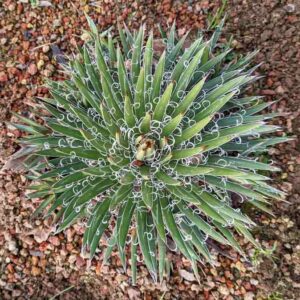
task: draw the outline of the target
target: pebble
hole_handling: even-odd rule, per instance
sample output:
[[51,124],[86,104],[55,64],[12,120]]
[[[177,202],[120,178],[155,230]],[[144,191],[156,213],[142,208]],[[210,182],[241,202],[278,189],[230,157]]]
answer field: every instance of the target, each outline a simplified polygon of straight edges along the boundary
[[42,48],[43,53],[48,53],[50,49],[50,46],[48,45],[44,45]]
[[275,91],[276,91],[276,93],[280,94],[284,94],[285,92],[285,91],[281,85],[277,87]]
[[27,70],[29,74],[33,76],[34,75],[38,72],[38,68],[37,68],[36,64],[32,63],[33,64],[30,64]]
[[251,278],[250,281],[251,284],[255,286],[257,286],[259,283],[259,281],[253,278]]
[[4,45],[7,43],[7,38],[1,38],[0,42],[3,46]]
[[184,280],[191,281],[196,281],[196,279],[193,273],[191,272],[189,272],[183,269],[181,269],[179,270],[179,274]]
[[8,81],[8,77],[6,73],[2,71],[0,73],[0,82],[7,82]]
[[287,12],[291,13],[295,11],[296,9],[296,8],[295,4],[290,3],[288,4],[284,7]]
[[228,296],[230,293],[229,289],[225,286],[223,286],[223,285],[219,287],[218,290],[220,293],[221,294],[225,296]]
[[39,276],[41,273],[41,269],[35,266],[33,266],[31,270],[31,274],[34,276]]
[[11,252],[15,252],[17,250],[17,246],[16,241],[12,240],[8,242],[8,250]]
[[41,67],[43,67],[45,63],[44,60],[39,60],[37,64],[37,69],[39,70],[43,68]]
[[60,241],[58,237],[56,236],[50,236],[49,238],[49,242],[55,246],[59,246],[60,245]]
[[253,292],[247,292],[244,296],[244,300],[253,300],[255,296]]
[[76,266],[78,269],[82,268],[85,264],[85,260],[80,256],[78,255],[76,258]]

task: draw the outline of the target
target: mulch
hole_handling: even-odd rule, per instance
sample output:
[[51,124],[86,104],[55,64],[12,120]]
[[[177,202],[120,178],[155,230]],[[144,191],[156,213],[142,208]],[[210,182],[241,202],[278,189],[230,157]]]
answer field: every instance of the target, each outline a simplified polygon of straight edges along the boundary
[[[55,237],[51,233],[53,228],[48,220],[30,218],[37,203],[25,198],[25,191],[28,181],[23,173],[6,170],[0,174],[0,299],[49,299],[57,294],[56,299],[222,299],[230,300],[237,299],[296,299],[300,292],[300,251],[299,240],[300,212],[300,142],[296,140],[271,149],[268,154],[283,171],[273,176],[274,185],[287,192],[287,202],[274,202],[274,217],[252,213],[260,225],[254,232],[265,248],[271,249],[277,243],[272,257],[259,256],[247,241],[240,241],[252,261],[246,261],[233,251],[229,251],[231,258],[217,254],[217,265],[215,269],[207,265],[202,266],[201,283],[197,283],[188,262],[179,254],[169,253],[173,266],[170,278],[161,285],[153,283],[145,267],[140,263],[137,285],[131,286],[130,269],[124,274],[118,255],[114,253],[109,265],[102,266],[102,252],[98,253],[92,263],[80,255],[82,226],[75,225]],[[96,22],[101,30],[124,20],[129,27],[137,28],[141,22],[146,22],[150,29],[160,22],[165,28],[175,20],[182,35],[186,30],[206,28],[208,14],[216,11],[220,1],[132,1],[107,1],[40,1],[42,7],[33,8],[28,0],[4,0],[0,6],[0,168],[19,147],[15,140],[23,134],[5,122],[14,122],[15,118],[10,112],[17,112],[30,117],[35,106],[34,97],[47,95],[47,89],[42,86],[45,78],[58,79],[63,78],[57,62],[62,56],[71,54],[84,40],[82,29],[87,28],[84,12],[88,13]],[[222,38],[228,40],[233,35],[232,45],[236,53],[246,53],[256,49],[261,50],[256,59],[257,63],[264,62],[258,70],[264,77],[250,89],[249,93],[264,95],[269,101],[280,100],[271,106],[271,110],[288,113],[287,117],[276,119],[274,123],[281,125],[288,135],[298,136],[300,125],[300,70],[299,66],[300,56],[300,5],[297,1],[255,0],[230,0],[227,7],[227,23]]]

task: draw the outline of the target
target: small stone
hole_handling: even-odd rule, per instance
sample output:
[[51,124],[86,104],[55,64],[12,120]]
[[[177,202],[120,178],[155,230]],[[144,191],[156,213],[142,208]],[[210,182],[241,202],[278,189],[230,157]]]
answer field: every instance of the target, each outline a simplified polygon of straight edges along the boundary
[[24,236],[26,237],[22,238],[22,242],[30,246],[32,246],[34,243],[34,239],[28,236]]
[[8,9],[10,11],[11,11],[15,10],[16,6],[13,2],[12,4],[9,4]]
[[43,60],[39,60],[37,64],[37,66],[38,70],[42,69],[43,65],[44,67],[45,62]]
[[39,261],[38,257],[34,256],[32,256],[32,264],[33,266],[37,266]]
[[284,94],[285,92],[285,91],[281,85],[276,88],[276,93],[280,94]]
[[42,71],[43,76],[47,77],[51,77],[53,73],[53,71],[47,69]]
[[130,288],[127,290],[128,294],[130,300],[136,300],[140,299],[140,291],[137,290],[132,288]]
[[28,255],[28,251],[26,249],[22,248],[20,252],[20,255],[24,257],[27,257]]
[[83,40],[85,42],[91,39],[91,37],[89,33],[86,32],[81,35],[81,40]]
[[53,26],[56,27],[57,27],[61,26],[61,22],[60,19],[55,19],[53,22]]
[[269,96],[276,95],[276,92],[272,90],[268,89],[264,90],[262,90],[261,93],[263,95],[268,95]]
[[12,240],[8,242],[8,250],[11,252],[15,252],[17,250],[17,246],[15,241],[13,240]]
[[45,53],[49,52],[50,48],[50,46],[48,45],[44,45],[42,48],[43,53]]
[[128,278],[128,277],[122,274],[117,274],[117,277],[116,275],[115,279],[119,284],[122,283],[122,282],[127,280]]
[[250,283],[255,286],[257,286],[259,282],[258,280],[252,278],[251,280],[250,278]]
[[52,236],[50,237],[49,238],[49,242],[55,246],[59,246],[60,245],[60,241],[58,237],[56,236]]
[[9,263],[11,264],[6,265],[8,266],[6,267],[9,273],[14,273],[14,269],[13,264]]
[[0,42],[3,46],[4,45],[7,43],[7,38],[1,38]]
[[240,272],[245,273],[246,271],[244,264],[239,261],[235,264],[235,266]]
[[192,284],[191,286],[191,290],[196,292],[199,293],[202,289],[200,285],[198,284]]
[[247,292],[244,296],[244,300],[253,300],[255,295],[253,295],[255,294],[251,292]]
[[78,255],[76,258],[76,267],[79,269],[85,265],[85,261],[82,257]]
[[31,270],[31,274],[34,276],[39,276],[41,273],[41,269],[35,266],[33,266]]
[[14,289],[12,292],[12,298],[14,298],[14,299],[20,296],[21,296],[22,292],[22,291],[18,289]]
[[29,74],[33,76],[34,75],[38,72],[38,70],[36,64],[32,63],[33,64],[30,64],[27,70]]
[[23,41],[22,46],[23,44],[23,49],[26,50],[28,50],[30,46],[30,42],[28,41]]
[[1,73],[0,71],[0,82],[7,82],[8,81],[8,77],[6,73],[2,71]]
[[219,287],[218,290],[220,293],[221,294],[225,296],[228,296],[230,293],[229,289],[225,286],[223,286],[223,285]]
[[196,279],[193,273],[187,271],[183,269],[181,269],[180,271],[179,269],[179,273],[181,277],[185,280],[190,281],[196,281]]
[[290,3],[291,4],[288,4],[284,7],[287,12],[291,13],[295,11],[295,5]]

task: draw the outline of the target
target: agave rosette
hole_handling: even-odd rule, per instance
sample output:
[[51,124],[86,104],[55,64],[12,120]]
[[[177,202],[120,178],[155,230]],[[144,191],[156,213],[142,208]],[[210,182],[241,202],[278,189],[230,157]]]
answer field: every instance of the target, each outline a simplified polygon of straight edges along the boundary
[[86,225],[83,241],[83,250],[93,256],[106,229],[110,226],[111,232],[105,256],[106,260],[115,246],[118,250],[122,263],[126,266],[126,245],[131,246],[131,265],[133,278],[135,282],[137,258],[140,253],[153,278],[162,278],[167,264],[166,249],[172,244],[191,261],[193,269],[197,274],[197,261],[213,262],[208,240],[231,246],[242,253],[233,233],[238,233],[259,247],[249,230],[254,223],[238,209],[233,206],[232,194],[241,201],[245,201],[268,213],[269,198],[280,198],[283,194],[266,183],[267,177],[262,175],[260,171],[279,171],[276,167],[255,160],[258,153],[266,151],[267,147],[287,140],[283,137],[269,137],[270,133],[277,131],[278,127],[266,124],[267,120],[279,115],[275,113],[258,114],[270,104],[257,97],[241,97],[241,90],[256,79],[248,65],[255,52],[234,61],[227,60],[230,49],[215,47],[220,33],[219,27],[208,42],[200,35],[185,49],[186,35],[179,39],[173,25],[167,36],[163,31],[164,52],[159,54],[154,51],[152,32],[146,38],[144,27],[132,34],[127,28],[119,28],[119,38],[113,38],[107,33],[99,35],[94,23],[88,18],[91,29],[90,39],[65,68],[69,80],[48,83],[52,99],[42,99],[44,109],[48,110],[44,125],[22,118],[27,125],[16,124],[17,128],[31,132],[21,142],[32,146],[35,151],[28,164],[32,172],[32,178],[40,183],[30,188],[36,190],[28,196],[45,198],[36,213],[48,208],[48,215],[55,213],[60,232],[81,218]]

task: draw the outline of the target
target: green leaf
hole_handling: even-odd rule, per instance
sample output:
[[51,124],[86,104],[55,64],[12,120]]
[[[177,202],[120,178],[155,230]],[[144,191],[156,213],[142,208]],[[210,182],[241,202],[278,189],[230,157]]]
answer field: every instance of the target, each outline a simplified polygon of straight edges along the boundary
[[180,144],[191,139],[195,136],[211,121],[212,117],[213,116],[209,116],[199,121],[198,122],[182,131],[181,135],[176,137],[175,140],[174,146],[175,144],[175,146]]
[[230,229],[228,229],[224,227],[219,223],[215,221],[213,221],[214,226],[220,231],[227,240],[231,247],[232,247],[238,251],[239,253],[245,257],[245,254],[231,232]]
[[191,157],[200,153],[204,151],[205,148],[201,146],[194,148],[190,148],[175,150],[171,152],[172,157],[170,158],[173,160],[177,160],[186,158]]
[[129,43],[126,38],[123,30],[121,26],[120,25],[119,23],[118,25],[118,29],[119,35],[123,49],[124,52],[126,57],[129,58],[129,53],[130,53],[129,51],[130,47]]
[[109,198],[105,198],[103,202],[98,202],[95,207],[94,209],[94,213],[90,218],[88,226],[84,234],[83,243],[83,247],[86,245],[90,246],[90,257],[93,257],[97,247],[102,234],[107,227],[109,223],[108,222],[110,215],[108,212],[109,204],[110,200]]
[[38,178],[41,180],[49,178],[58,176],[59,175],[65,175],[73,172],[74,171],[82,169],[86,167],[86,164],[82,162],[76,162],[67,165],[61,166],[63,167],[58,167],[46,173],[40,174],[42,175]]
[[185,233],[191,237],[191,241],[198,251],[206,260],[212,264],[212,259],[208,250],[205,244],[205,237],[198,229],[197,231],[197,227],[192,225],[188,224],[188,222],[184,220],[180,224]]
[[136,285],[137,269],[137,258],[138,254],[137,253],[137,249],[138,241],[136,231],[133,231],[132,235],[131,250],[131,264],[132,280],[132,284],[135,285]]
[[123,57],[119,48],[118,47],[117,54],[117,60],[118,72],[118,76],[121,92],[124,99],[126,95],[128,97],[131,101],[132,97],[130,86],[131,85],[128,78],[124,62]]
[[72,173],[64,177],[60,180],[56,181],[56,183],[51,187],[54,188],[58,188],[63,187],[65,186],[81,180],[89,176],[88,174],[84,174],[82,171],[79,171]]
[[254,191],[239,184],[234,183],[229,181],[224,182],[220,179],[215,177],[210,176],[206,176],[205,179],[205,181],[212,185],[240,194],[247,196],[245,197],[253,198],[259,200],[264,201],[264,196],[259,193]]
[[101,76],[101,82],[103,90],[103,94],[102,92],[103,97],[105,100],[106,104],[115,120],[118,120],[123,118],[123,113],[120,108],[120,104],[117,99],[115,99],[111,86],[110,87],[104,76]]
[[133,187],[133,186],[128,184],[126,185],[121,185],[114,195],[111,198],[110,209],[112,210],[116,208],[120,203],[126,200],[128,195],[130,194]]
[[173,45],[171,49],[172,49],[171,51],[167,53],[166,62],[166,68],[169,68],[171,64],[175,61],[176,61],[177,56],[180,52],[181,51],[185,41],[189,33],[188,31],[176,44],[177,45]]
[[[121,256],[124,251],[126,239],[131,221],[133,213],[135,208],[135,204],[133,201],[132,196],[129,196],[126,202],[122,206],[119,212],[119,214],[117,222],[117,233],[118,233],[117,238],[118,248]],[[124,268],[125,266],[126,261],[122,261]]]
[[188,61],[194,56],[196,52],[200,51],[205,45],[205,43],[202,43],[202,38],[198,38],[200,39],[195,40],[190,47],[186,50],[178,61],[174,68],[172,73],[171,80],[178,82],[179,79],[183,72],[184,72],[186,61]]
[[144,52],[144,59],[143,57],[144,63],[144,89],[146,92],[146,96],[145,103],[151,102],[150,101],[150,94],[149,92],[152,85],[152,81],[151,83],[152,77],[152,73],[153,53],[153,32],[151,32],[147,41]]
[[139,127],[140,128],[140,132],[144,134],[149,133],[150,131],[151,119],[151,115],[147,112],[143,119],[142,120]]
[[134,115],[133,110],[132,104],[128,96],[125,97],[125,102],[124,113],[125,121],[127,125],[129,128],[133,128],[134,127],[136,122],[135,119]]
[[100,78],[96,71],[89,54],[87,48],[88,47],[84,47],[84,61],[86,69],[86,71],[92,85],[92,86],[99,97],[101,96],[101,91],[102,91],[100,82]]
[[176,186],[181,185],[181,182],[172,178],[172,177],[168,175],[164,172],[163,171],[159,171],[156,173],[156,177],[165,184],[168,185],[174,185]]
[[84,140],[84,138],[81,134],[79,130],[75,129],[52,122],[48,122],[48,125],[52,130],[67,136],[70,137],[80,140]]
[[[102,102],[100,106],[100,111],[102,118],[106,125],[108,129],[112,136],[115,136],[116,133],[119,132],[119,129],[115,122],[115,121],[112,116]],[[126,115],[126,112],[125,113]]]
[[178,105],[172,113],[171,115],[174,117],[181,113],[182,114],[184,114],[188,109],[195,99],[196,99],[200,92],[203,86],[206,79],[206,77],[205,77],[196,84],[188,93]]
[[84,189],[80,195],[71,200],[64,214],[64,218],[68,218],[68,217],[72,212],[74,210],[78,209],[83,210],[82,207],[84,206],[91,200],[100,194],[104,192],[115,184],[116,183],[108,179],[103,179],[105,180],[98,180],[90,181]]
[[176,85],[172,95],[172,100],[176,102],[178,102],[180,98],[179,94],[179,91],[185,91],[185,90],[190,82],[191,79],[197,67],[200,62],[201,58],[203,54],[203,48],[199,50],[197,54],[195,54],[192,60],[189,64],[187,68],[183,71]]
[[166,237],[165,228],[163,220],[162,211],[160,201],[160,199],[157,199],[152,202],[152,207],[151,211],[153,218],[154,223],[156,227],[158,234],[162,240],[163,241],[166,243]]
[[148,210],[142,205],[140,205],[137,210],[137,214],[136,218],[137,224],[137,234],[139,242],[140,247],[142,252],[145,263],[151,275],[155,280],[156,278],[157,268],[155,259],[153,259],[152,254],[155,257],[155,253],[152,253],[153,250],[151,246],[151,242],[152,238],[154,241],[154,233],[150,231],[148,224],[150,225],[152,223],[148,223],[149,219],[146,212]]
[[187,207],[187,206],[182,200],[175,204],[177,205],[181,212],[193,223],[205,234],[209,236],[213,239],[221,243],[222,244],[227,244],[227,242],[212,226],[207,223],[191,209]]
[[241,234],[256,247],[260,249],[261,249],[261,248],[260,244],[256,242],[252,235],[248,230],[247,228],[239,224],[235,224],[235,226],[234,226],[239,233]]
[[194,119],[196,122],[210,115],[213,115],[221,109],[236,93],[235,91],[232,92],[222,97],[217,98],[215,101],[210,101],[208,106],[203,109],[196,114],[194,118]]
[[86,158],[92,160],[97,160],[102,158],[102,157],[98,151],[94,150],[81,149],[77,148],[65,147],[63,148],[58,148],[43,150],[36,152],[36,154],[41,156],[58,157],[67,157],[72,156],[82,158]]
[[145,74],[143,66],[140,70],[140,72],[137,80],[135,96],[134,105],[136,115],[138,119],[144,116],[145,114]]
[[164,127],[162,131],[162,136],[167,136],[171,135],[172,132],[177,128],[182,120],[183,116],[184,116],[183,114],[179,114],[168,122]]
[[151,183],[152,182],[144,181],[143,180],[141,188],[142,190],[142,199],[144,203],[147,208],[152,208],[153,202],[153,187]]
[[114,43],[113,39],[109,33],[108,40],[108,47],[110,59],[111,65],[114,66],[114,63],[117,62],[117,57]]
[[[225,220],[229,218],[231,218],[244,223],[254,225],[256,224],[252,221],[246,216],[239,212],[238,212],[231,207],[227,205],[227,203],[218,199],[211,194],[207,192],[206,192],[199,187],[194,185],[193,190],[201,199],[203,201],[208,205],[220,212]],[[225,216],[222,215],[227,215]]]
[[173,82],[171,82],[167,87],[162,95],[159,100],[155,107],[153,115],[153,119],[155,120],[162,121],[164,117],[168,106],[170,101],[173,88]]
[[209,167],[203,166],[194,166],[190,165],[188,166],[177,164],[171,164],[172,167],[174,167],[174,172],[179,175],[182,176],[196,176],[205,174],[210,173],[213,169]]
[[15,116],[24,123],[28,125],[32,128],[33,131],[41,134],[45,134],[48,133],[49,130],[45,127],[41,125],[34,121],[24,117],[16,113],[12,112],[13,115]]
[[160,202],[161,202],[163,218],[166,225],[167,226],[171,236],[180,250],[188,259],[192,258],[189,251],[177,226],[173,215],[170,208],[168,199],[164,197],[162,197]]
[[141,26],[136,39],[135,39],[133,47],[132,45],[133,53],[132,51],[131,69],[131,73],[133,85],[135,85],[140,72],[141,57],[141,53],[144,36],[144,28],[145,27]]
[[154,74],[152,88],[151,101],[152,103],[156,100],[155,99],[159,97],[160,93],[162,80],[164,72],[166,55],[166,51],[165,53],[164,51],[160,58],[156,67],[155,73]]
[[99,113],[100,113],[100,105],[99,101],[89,90],[79,77],[73,76],[74,83],[75,83],[78,89],[83,96],[86,101]]
[[164,242],[160,237],[159,235],[157,236],[158,252],[159,270],[159,279],[161,283],[163,280],[164,273],[166,265],[166,246]]
[[43,210],[45,210],[48,205],[52,203],[55,197],[55,195],[50,195],[46,197],[45,198],[34,212],[32,216],[35,217],[39,215]]

